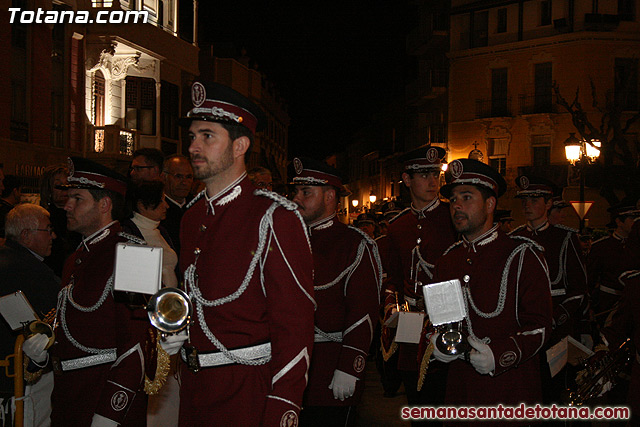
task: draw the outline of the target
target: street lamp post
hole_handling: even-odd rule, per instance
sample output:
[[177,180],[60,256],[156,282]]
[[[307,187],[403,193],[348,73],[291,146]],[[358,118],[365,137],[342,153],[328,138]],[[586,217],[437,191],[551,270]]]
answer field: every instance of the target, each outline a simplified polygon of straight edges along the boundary
[[[584,210],[585,196],[585,167],[596,161],[600,154],[601,141],[597,140],[586,141],[585,139],[579,139],[575,137],[575,133],[572,132],[564,142],[565,148],[565,155],[568,161],[573,165],[579,167],[580,181],[580,188],[579,192],[580,202],[580,208]],[[580,216],[580,225],[579,229],[581,233],[584,228],[584,211]]]

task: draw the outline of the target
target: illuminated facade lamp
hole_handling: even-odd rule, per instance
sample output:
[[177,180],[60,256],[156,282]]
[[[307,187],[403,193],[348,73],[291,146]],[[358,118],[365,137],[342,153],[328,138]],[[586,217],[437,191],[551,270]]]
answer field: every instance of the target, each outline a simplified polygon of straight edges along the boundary
[[598,156],[599,158],[600,154],[601,142],[598,140],[591,140],[591,143],[585,143],[586,147],[586,153],[587,157],[589,157],[591,161],[594,161]]
[[369,195],[369,199],[371,203],[375,203],[377,199],[376,195],[372,193]]
[[564,141],[565,149],[565,155],[568,161],[573,165],[574,165],[579,161],[581,157],[582,145],[581,141],[576,138],[574,133],[570,133],[570,136]]
[[359,202],[357,199],[353,199],[351,203],[352,203],[353,207],[356,208],[358,206]]
[[441,167],[441,170],[444,172],[446,172],[448,168],[448,163],[443,163]]

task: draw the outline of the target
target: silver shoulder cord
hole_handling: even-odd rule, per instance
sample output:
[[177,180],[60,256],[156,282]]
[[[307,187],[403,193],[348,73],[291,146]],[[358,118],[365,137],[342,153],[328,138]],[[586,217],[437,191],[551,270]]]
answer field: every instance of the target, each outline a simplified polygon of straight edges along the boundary
[[[511,253],[506,262],[503,270],[499,293],[496,309],[492,312],[487,313],[480,310],[474,303],[469,286],[469,281],[468,277],[465,277],[465,284],[463,287],[463,292],[465,296],[464,300],[467,313],[469,313],[469,305],[477,315],[483,318],[494,318],[500,315],[503,311],[506,300],[509,270],[516,255],[520,254],[520,259],[518,275],[519,278],[522,269],[523,253],[527,249],[527,244],[525,243],[520,245]],[[467,327],[469,335],[487,344],[490,344],[490,338],[486,337],[481,339],[474,335],[471,319],[469,315],[467,315]]]
[[210,307],[219,306],[233,301],[239,298],[247,288],[252,278],[256,267],[264,250],[272,219],[272,215],[278,204],[274,203],[268,209],[260,222],[259,231],[259,240],[258,245],[250,263],[248,270],[242,283],[236,291],[224,297],[213,300],[207,300],[203,297],[198,285],[198,279],[195,271],[199,254],[197,254],[193,264],[190,265],[185,272],[185,283],[190,290],[189,295],[196,306],[199,323],[203,332],[214,346],[229,359],[236,363],[246,365],[262,365],[268,363],[272,358],[271,354],[262,358],[252,360],[240,357],[233,354],[221,343],[208,327],[204,314],[203,306]]
[[66,320],[66,309],[67,301],[77,310],[88,313],[96,311],[103,304],[113,287],[113,281],[114,277],[112,273],[106,284],[101,296],[95,304],[89,307],[85,307],[80,305],[73,300],[72,292],[74,283],[73,278],[69,284],[61,290],[58,296],[58,311],[60,314],[60,323],[65,334],[65,335],[71,344],[78,349],[87,353],[96,354],[102,354],[111,353],[116,350],[115,348],[101,349],[87,347],[78,342],[70,333]]

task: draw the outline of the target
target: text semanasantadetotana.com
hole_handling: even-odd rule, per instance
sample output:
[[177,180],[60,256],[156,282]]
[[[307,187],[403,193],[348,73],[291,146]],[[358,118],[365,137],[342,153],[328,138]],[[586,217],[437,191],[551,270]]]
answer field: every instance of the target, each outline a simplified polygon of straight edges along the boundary
[[81,24],[89,24],[93,23],[104,24],[110,24],[147,23],[148,19],[148,11],[114,10],[100,10],[95,13],[95,19],[89,11],[70,11],[46,10],[39,8],[36,10],[25,10],[14,7],[9,7],[10,23],[31,24],[35,23],[54,24],[70,23]]
[[630,409],[626,407],[597,407],[593,408],[568,406],[544,406],[537,404],[531,407],[521,403],[519,406],[506,406],[502,405],[490,406],[465,406],[455,407],[451,406],[433,407],[428,406],[402,407],[401,412],[401,418],[411,420],[426,419],[438,419],[489,420],[493,419],[512,420],[555,420],[614,419],[622,420],[630,418]]

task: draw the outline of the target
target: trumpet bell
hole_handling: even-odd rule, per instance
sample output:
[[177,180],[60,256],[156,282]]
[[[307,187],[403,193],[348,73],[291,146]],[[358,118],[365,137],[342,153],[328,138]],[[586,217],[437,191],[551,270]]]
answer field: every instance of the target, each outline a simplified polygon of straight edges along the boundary
[[466,336],[462,331],[452,328],[442,331],[436,342],[436,346],[441,353],[449,355],[456,355],[468,352],[470,349]]
[[152,297],[147,307],[148,316],[153,326],[162,332],[170,334],[179,332],[187,327],[191,319],[193,308],[191,301],[187,294],[182,290],[175,288],[163,288]]
[[27,339],[39,333],[41,333],[48,337],[48,342],[45,348],[46,349],[50,348],[54,343],[55,341],[55,335],[52,326],[42,321],[37,320],[32,322],[28,325],[28,334]]

